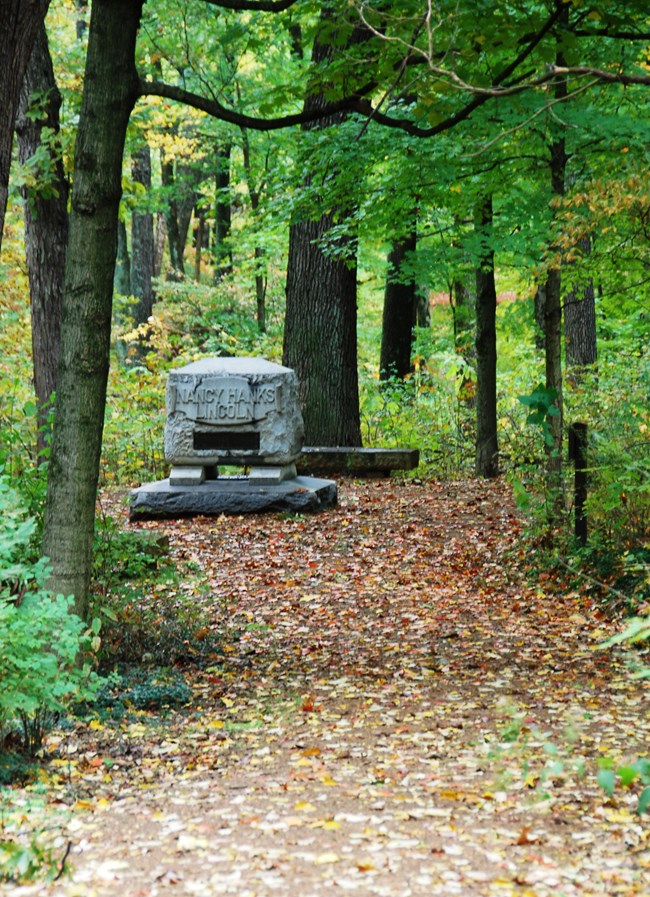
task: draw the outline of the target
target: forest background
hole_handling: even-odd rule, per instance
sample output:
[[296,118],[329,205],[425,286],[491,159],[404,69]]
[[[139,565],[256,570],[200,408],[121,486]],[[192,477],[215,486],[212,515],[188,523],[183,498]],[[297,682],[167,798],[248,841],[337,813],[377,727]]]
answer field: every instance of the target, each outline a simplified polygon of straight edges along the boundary
[[[294,366],[301,380],[307,444],[413,446],[421,450],[419,477],[508,476],[521,507],[531,515],[538,564],[567,566],[631,613],[645,613],[648,596],[648,286],[650,199],[648,188],[648,18],[644,3],[542,2],[383,5],[241,0],[91,4],[63,1],[39,4],[47,27],[26,29],[11,48],[14,60],[26,49],[11,174],[4,154],[2,178],[8,203],[2,243],[0,424],[6,530],[3,583],[46,585],[45,572],[33,562],[43,551],[52,561],[48,584],[74,596],[79,615],[89,622],[96,610],[90,590],[97,487],[125,486],[166,475],[162,446],[165,372],[207,354],[258,354]],[[567,429],[576,420],[588,424],[589,538],[584,545],[573,536],[573,494],[565,460]],[[21,23],[21,3],[3,10],[3,29]],[[32,516],[27,533],[20,506]]]

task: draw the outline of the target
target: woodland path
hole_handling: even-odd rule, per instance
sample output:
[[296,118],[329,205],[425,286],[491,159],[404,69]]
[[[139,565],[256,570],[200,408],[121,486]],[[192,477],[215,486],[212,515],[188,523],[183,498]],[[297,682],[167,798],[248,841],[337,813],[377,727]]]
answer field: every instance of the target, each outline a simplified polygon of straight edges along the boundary
[[142,897],[172,895],[317,897],[342,894],[444,897],[559,897],[650,894],[650,843],[647,819],[633,813],[639,789],[605,795],[596,782],[598,758],[634,759],[650,745],[647,690],[627,677],[621,657],[593,649],[604,636],[604,622],[587,595],[566,589],[552,595],[527,585],[525,548],[519,544],[520,525],[504,482],[421,483],[375,480],[340,483],[339,507],[318,516],[291,519],[273,515],[151,524],[169,534],[173,554],[198,562],[209,587],[200,599],[210,610],[210,626],[224,634],[225,656],[192,675],[194,705],[156,728],[138,723],[74,734],[74,747],[50,768],[50,812],[60,816],[59,845],[70,843],[69,874],[53,884],[7,887],[10,894]]

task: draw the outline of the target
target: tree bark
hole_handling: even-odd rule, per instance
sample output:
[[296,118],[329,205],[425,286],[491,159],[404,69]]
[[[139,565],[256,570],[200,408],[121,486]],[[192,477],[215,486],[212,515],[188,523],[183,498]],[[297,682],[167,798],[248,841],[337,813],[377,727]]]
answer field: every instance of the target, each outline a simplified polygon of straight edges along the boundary
[[300,395],[305,427],[305,444],[318,446],[361,446],[358,382],[356,332],[356,264],[348,264],[344,259],[328,257],[317,245],[334,224],[333,215],[329,214],[314,222],[301,222],[291,226],[287,278],[287,309],[284,338],[284,364],[296,371],[300,386]]
[[496,477],[499,472],[497,425],[497,401],[496,290],[494,271],[494,251],[492,245],[492,227],[493,217],[492,198],[488,197],[477,209],[476,224],[481,236],[482,247],[480,262],[476,272],[476,348],[477,382],[476,408],[477,426],[475,467],[477,475],[488,478]]
[[205,213],[202,208],[196,211],[197,221],[194,237],[195,258],[194,261],[194,279],[196,283],[200,283],[201,277],[201,272],[202,252],[206,234],[205,221]]
[[176,184],[179,192],[177,204],[179,247],[181,255],[185,253],[192,218],[199,196],[195,189],[197,174],[188,164],[178,163],[176,167]]
[[[25,247],[29,281],[34,385],[37,404],[37,448],[41,458],[49,440],[48,424],[50,405],[55,390],[59,355],[62,302],[68,229],[68,185],[59,151],[50,143],[52,173],[48,182],[39,189],[28,191],[23,189],[25,225]],[[24,79],[16,125],[19,159],[23,165],[40,149],[43,127],[58,137],[61,96],[56,85],[45,26],[42,22],[38,32]],[[36,118],[29,114],[33,95],[38,95],[43,115]]]
[[561,347],[562,325],[561,290],[561,277],[559,268],[551,268],[547,274],[546,287],[545,326],[545,385],[547,390],[555,392],[556,398],[554,403],[559,413],[547,416],[547,422],[552,442],[546,445],[547,455],[547,466],[549,477],[549,488],[554,492],[558,490],[562,463],[561,451],[562,443],[562,356]]
[[254,250],[255,268],[256,315],[259,333],[265,333],[267,328],[266,323],[266,302],[267,280],[264,272],[265,260],[265,254],[263,248],[259,246],[255,246]]
[[75,168],[66,269],[56,407],[44,522],[43,553],[51,559],[50,587],[56,592],[75,595],[75,609],[82,618],[87,616],[96,500],[109,361],[113,284],[124,143],[128,119],[137,94],[138,83],[134,63],[135,45],[143,0],[93,0],[82,104],[75,150]]
[[545,351],[545,336],[546,294],[546,283],[538,283],[536,287],[534,298],[534,321],[536,326],[535,333],[535,345],[538,350]]
[[[347,215],[344,209],[327,211],[314,221],[295,221],[290,225],[283,363],[295,370],[299,381],[301,403],[305,426],[305,444],[319,446],[361,446],[361,435],[358,386],[356,317],[356,240],[350,236],[338,240],[335,255],[324,253],[321,247],[324,236]],[[331,58],[336,51],[330,43],[320,42],[317,35],[311,57],[315,65]],[[324,94],[307,95],[303,109],[308,112],[326,105]],[[340,123],[345,117],[344,112],[320,120],[309,127],[326,128]],[[326,3],[321,10],[321,24],[331,36],[332,9]],[[353,35],[352,40],[364,39]]]
[[[259,244],[254,247],[255,273],[256,313],[259,333],[266,333],[266,300],[267,280],[265,272],[265,251]],[[250,143],[247,129],[241,128],[244,166],[256,233],[259,225],[259,212],[262,184],[254,182],[251,160]]]
[[22,86],[37,35],[46,15],[49,0],[3,0],[0,6],[0,250],[2,243],[2,238],[7,201],[14,129],[19,105]]
[[[556,396],[555,403],[558,413],[547,416],[547,426],[552,440],[546,445],[548,474],[547,483],[551,501],[549,508],[552,516],[559,510],[562,463],[563,395],[562,372],[562,349],[561,345],[562,329],[561,273],[558,267],[553,267],[548,271],[545,292],[544,325],[545,343],[545,386],[548,391],[553,391]],[[550,147],[550,167],[552,192],[557,196],[564,195],[567,159],[565,138],[562,129]],[[554,94],[558,101],[567,97],[566,78],[561,78],[555,83]],[[567,5],[562,13],[561,23],[564,27],[568,24],[569,9]],[[558,66],[564,66],[567,62],[559,49],[555,59]],[[558,4],[564,0],[556,0]]]
[[172,278],[184,275],[184,243],[181,243],[179,224],[179,217],[178,204],[175,193],[175,185],[174,162],[161,157],[161,181],[164,187],[168,188],[168,196],[165,214],[169,252],[171,272]]
[[[579,381],[585,368],[597,363],[597,347],[595,293],[593,281],[590,277],[580,291],[576,286],[564,297],[564,318],[565,358],[567,370],[575,382]],[[579,242],[584,258],[590,254],[591,246],[590,237],[585,237]]]
[[114,281],[114,288],[115,292],[122,296],[129,296],[132,294],[131,285],[131,265],[128,244],[127,231],[125,223],[121,218],[118,218],[117,227],[117,239],[116,262]]
[[216,153],[216,167],[215,180],[216,194],[215,217],[214,270],[214,282],[218,283],[223,277],[228,276],[232,273],[232,252],[229,243],[232,215],[230,192],[230,164],[232,147],[230,143],[217,146]]
[[[137,301],[132,308],[135,325],[145,323],[151,315],[155,299],[152,281],[154,274],[154,233],[152,213],[147,211],[142,212],[134,211],[132,217],[131,276],[131,286],[132,292]],[[134,154],[132,160],[132,175],[134,182],[143,186],[146,194],[150,193],[152,180],[150,147],[146,144]]]
[[416,230],[414,226],[410,233],[403,238],[395,239],[388,254],[386,282],[384,296],[379,370],[382,381],[391,377],[403,379],[412,371],[411,358],[418,299],[415,277],[411,275],[407,277],[401,272],[402,265],[415,254],[417,242]]

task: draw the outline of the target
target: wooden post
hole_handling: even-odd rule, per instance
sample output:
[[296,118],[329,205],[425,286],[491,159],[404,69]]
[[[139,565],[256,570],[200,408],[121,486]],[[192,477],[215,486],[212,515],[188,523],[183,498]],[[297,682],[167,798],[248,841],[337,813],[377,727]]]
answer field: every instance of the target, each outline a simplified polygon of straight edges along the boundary
[[587,423],[572,423],[569,428],[569,459],[573,461],[575,470],[574,489],[574,511],[575,515],[574,532],[578,541],[584,546],[587,541],[587,518],[585,510],[585,505],[587,497],[587,466],[586,462],[587,446]]

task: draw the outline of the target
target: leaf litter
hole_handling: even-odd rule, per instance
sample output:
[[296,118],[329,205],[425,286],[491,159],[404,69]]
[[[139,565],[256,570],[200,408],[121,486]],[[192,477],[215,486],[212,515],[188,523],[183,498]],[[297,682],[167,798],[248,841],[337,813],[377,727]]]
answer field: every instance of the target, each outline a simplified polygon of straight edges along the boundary
[[[263,516],[204,518],[150,524],[167,535],[175,557],[198,564],[203,588],[188,593],[201,604],[208,630],[220,633],[224,652],[211,663],[184,672],[194,694],[190,707],[156,722],[144,713],[111,726],[95,721],[50,736],[41,782],[12,796],[28,805],[28,791],[47,788],[42,816],[62,854],[69,843],[69,874],[54,883],[6,886],[11,894],[146,897],[171,894],[265,897],[272,894],[430,895],[473,897],[563,897],[650,894],[650,855],[647,820],[634,812],[639,791],[633,785],[607,795],[596,781],[602,763],[629,761],[646,753],[650,735],[647,686],[629,678],[622,655],[594,649],[602,635],[603,617],[588,595],[572,589],[529,586],[521,523],[502,482],[423,483],[371,480],[339,484],[339,507],[317,516]],[[38,824],[26,810],[24,826]]]

